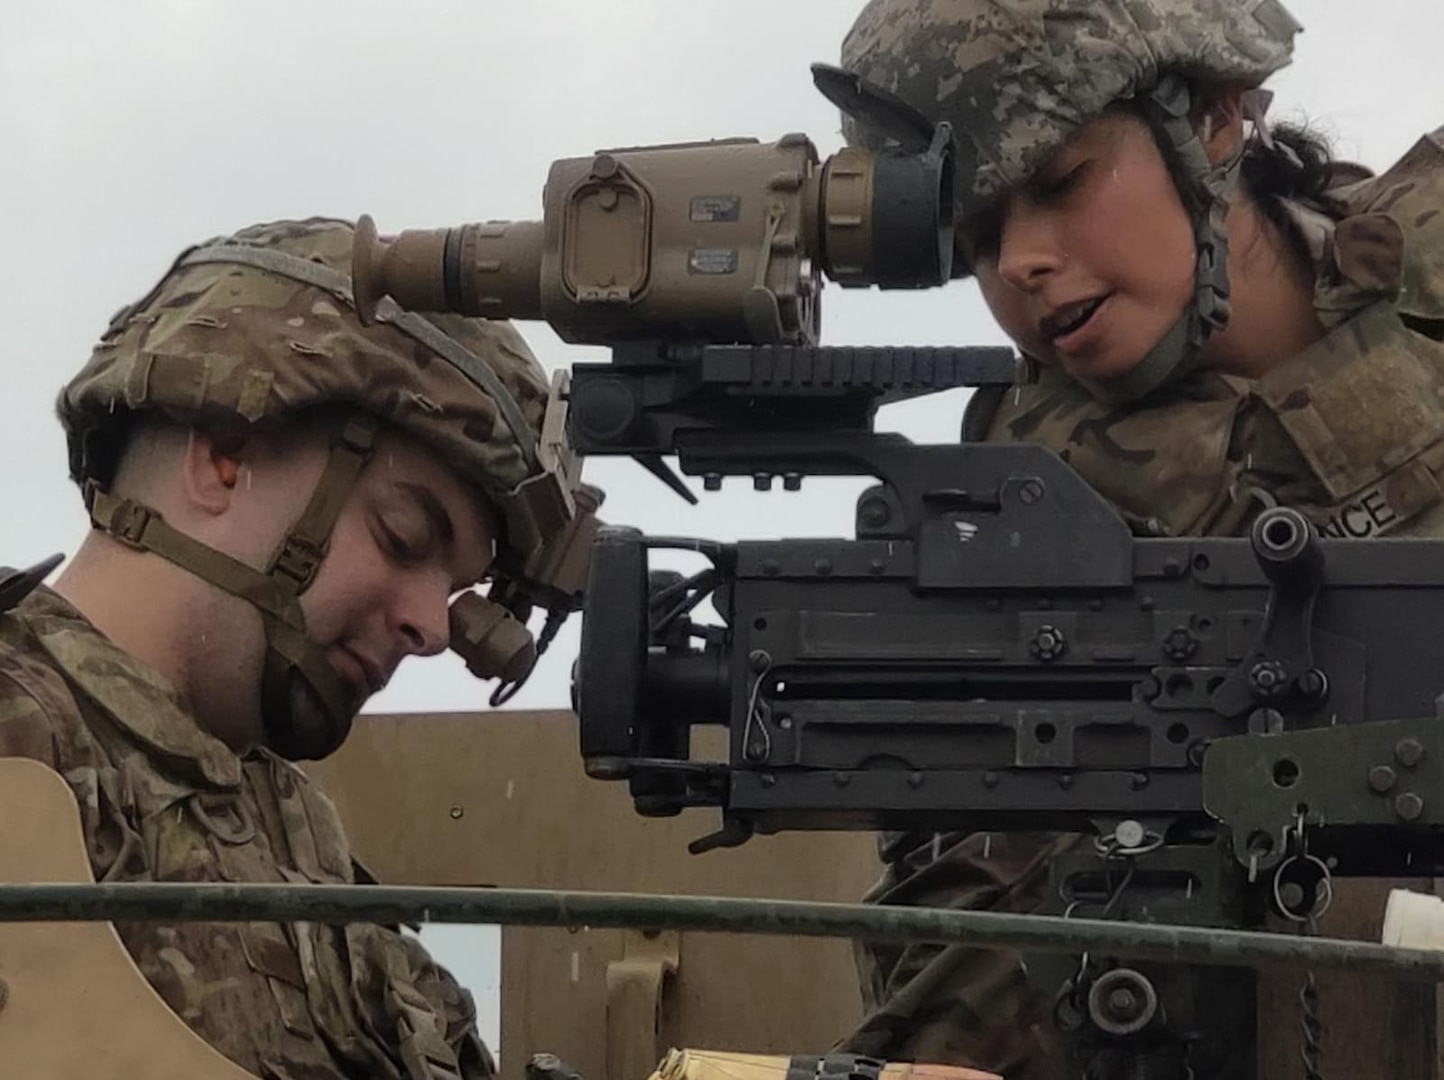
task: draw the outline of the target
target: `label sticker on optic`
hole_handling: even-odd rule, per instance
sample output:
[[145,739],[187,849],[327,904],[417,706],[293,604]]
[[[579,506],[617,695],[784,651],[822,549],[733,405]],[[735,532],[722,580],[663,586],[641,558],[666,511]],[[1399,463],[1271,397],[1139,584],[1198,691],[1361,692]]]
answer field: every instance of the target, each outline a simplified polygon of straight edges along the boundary
[[733,222],[739,220],[741,200],[739,196],[729,195],[695,196],[690,203],[690,218],[692,222],[702,223],[725,222]]
[[738,269],[739,258],[737,249],[719,248],[700,248],[692,250],[689,256],[689,271],[695,274],[710,275],[723,275],[735,273]]

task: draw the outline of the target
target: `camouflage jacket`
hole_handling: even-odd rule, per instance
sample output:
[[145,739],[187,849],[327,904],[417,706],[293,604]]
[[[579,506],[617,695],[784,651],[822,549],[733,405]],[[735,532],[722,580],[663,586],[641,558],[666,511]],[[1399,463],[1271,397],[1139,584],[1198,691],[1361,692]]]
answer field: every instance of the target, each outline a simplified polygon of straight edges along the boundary
[[[166,680],[116,647],[56,593],[42,588],[0,619],[0,756],[34,757],[63,775],[77,798],[92,868],[97,881],[274,882],[345,884],[355,880],[351,857],[335,808],[296,766],[266,752],[241,758],[201,728]],[[122,924],[115,927],[136,963],[170,1007],[206,1040],[242,1067],[268,1080],[476,1080],[496,1071],[477,1033],[473,1001],[413,938],[377,925],[253,924]]]
[[980,396],[967,421],[972,434],[993,441],[1031,441],[1054,448],[1142,532],[1173,535],[1239,534],[1259,510],[1280,502],[1306,511],[1326,534],[1347,537],[1444,534],[1444,249],[1444,127],[1421,140],[1387,173],[1329,191],[1346,211],[1337,223],[1301,205],[1289,208],[1317,263],[1314,307],[1328,334],[1256,381],[1201,371],[1126,408],[1107,407],[1056,369],[1039,369],[1037,381],[992,398]]
[[[965,438],[1039,443],[1055,450],[1118,508],[1138,533],[1160,535],[1237,535],[1262,508],[1282,503],[1304,510],[1325,534],[1344,537],[1444,535],[1444,134],[1444,127],[1423,138],[1389,172],[1329,192],[1346,210],[1337,222],[1306,206],[1289,208],[1317,263],[1315,307],[1327,335],[1256,382],[1201,371],[1124,409],[1103,405],[1056,369],[1039,369],[1036,381],[995,395],[975,394],[964,423]],[[1022,958],[1014,951],[926,945],[888,946],[862,943],[856,950],[867,1017],[839,1048],[886,1058],[974,1065],[1020,1080],[1059,1080],[1076,1075],[1065,1041],[1052,1024],[1051,994],[1028,979]],[[1020,911],[1036,910],[1046,896],[1049,863],[1078,840],[1068,835],[950,833],[934,835],[886,834],[880,839],[884,874],[865,899],[875,903]]]

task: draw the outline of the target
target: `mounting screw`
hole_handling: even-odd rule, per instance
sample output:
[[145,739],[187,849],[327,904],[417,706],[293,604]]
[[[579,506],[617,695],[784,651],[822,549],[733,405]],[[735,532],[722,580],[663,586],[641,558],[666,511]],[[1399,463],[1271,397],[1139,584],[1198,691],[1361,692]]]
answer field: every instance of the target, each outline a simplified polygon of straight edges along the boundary
[[453,805],[449,811],[449,816],[454,820],[460,820],[464,815],[464,808],[459,805]]
[[1133,820],[1124,820],[1115,827],[1114,838],[1120,848],[1127,850],[1135,849],[1141,847],[1146,835],[1146,831],[1140,822]]
[[1287,674],[1283,665],[1276,661],[1265,660],[1255,664],[1248,674],[1249,684],[1255,696],[1261,699],[1268,700],[1281,696],[1287,687]]
[[1019,498],[1024,504],[1031,505],[1041,501],[1046,493],[1046,489],[1042,480],[1035,478],[1029,478],[1021,484],[1019,491]]
[[723,480],[723,476],[719,473],[706,473],[703,478],[704,491],[715,492],[722,490]]
[[1384,794],[1391,790],[1396,783],[1396,774],[1393,768],[1387,765],[1376,765],[1370,769],[1368,776],[1369,787],[1377,793]]
[[1395,806],[1396,814],[1405,821],[1414,821],[1423,815],[1424,807],[1424,799],[1415,792],[1410,791],[1399,795],[1395,800]]
[[830,560],[823,558],[815,560],[813,569],[819,576],[827,576],[831,574],[833,570],[833,565]]
[[1399,741],[1395,748],[1395,756],[1399,763],[1407,768],[1413,768],[1421,761],[1425,753],[1424,747],[1418,739],[1410,737]]
[[1063,655],[1067,647],[1066,640],[1061,630],[1051,625],[1044,625],[1037,629],[1028,648],[1032,656],[1047,663]]
[[1163,651],[1168,658],[1176,662],[1183,662],[1193,657],[1197,652],[1200,644],[1198,639],[1186,625],[1179,625],[1172,628],[1164,638],[1162,644]]
[[862,523],[869,528],[877,528],[886,524],[889,520],[891,515],[890,508],[886,500],[878,495],[864,500],[859,508],[859,516]]
[[771,665],[771,657],[769,653],[761,649],[757,649],[750,652],[748,657],[749,665],[754,672],[760,673],[767,670]]
[[793,492],[800,491],[802,484],[802,475],[798,473],[783,473],[783,485],[785,491]]
[[773,482],[773,478],[771,474],[759,472],[753,475],[753,486],[755,491],[762,492],[766,492],[771,490]]
[[1296,681],[1296,688],[1301,696],[1310,701],[1321,702],[1328,696],[1329,684],[1326,674],[1318,669],[1309,669],[1300,675]]

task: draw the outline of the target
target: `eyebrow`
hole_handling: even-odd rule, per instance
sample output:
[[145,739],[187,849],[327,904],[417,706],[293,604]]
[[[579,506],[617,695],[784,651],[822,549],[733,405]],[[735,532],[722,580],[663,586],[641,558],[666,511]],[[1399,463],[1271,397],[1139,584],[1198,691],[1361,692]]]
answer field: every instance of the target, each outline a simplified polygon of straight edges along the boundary
[[455,545],[455,532],[452,519],[440,501],[430,489],[422,485],[407,481],[396,481],[396,487],[411,497],[419,506],[433,531],[449,549]]

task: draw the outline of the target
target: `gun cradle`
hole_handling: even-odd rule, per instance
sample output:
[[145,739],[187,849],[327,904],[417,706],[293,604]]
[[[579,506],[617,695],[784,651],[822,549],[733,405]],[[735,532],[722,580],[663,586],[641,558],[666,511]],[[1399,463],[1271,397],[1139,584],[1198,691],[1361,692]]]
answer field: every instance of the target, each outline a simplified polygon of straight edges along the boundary
[[[1120,821],[1135,820],[1168,840],[1206,837],[1224,823],[1239,861],[1255,868],[1276,864],[1301,811],[1309,825],[1329,826],[1323,847],[1341,873],[1432,873],[1444,864],[1425,765],[1382,796],[1369,788],[1374,765],[1409,771],[1391,758],[1402,733],[1371,735],[1378,722],[1435,714],[1440,647],[1427,628],[1444,608],[1444,542],[1400,540],[1367,544],[1319,539],[1299,514],[1270,510],[1247,539],[1135,539],[1105,504],[1051,453],[1035,447],[920,447],[873,442],[870,461],[885,483],[861,497],[857,540],[746,542],[717,548],[712,587],[725,625],[703,629],[660,614],[681,594],[675,582],[648,611],[646,538],[631,530],[610,530],[596,549],[578,689],[583,749],[593,775],[628,778],[640,812],[665,815],[689,806],[719,806],[727,827],[714,844],[786,829],[1057,830],[1110,833]],[[732,735],[726,764],[690,760],[688,730],[696,723],[727,724]],[[1272,748],[1299,744],[1293,773]],[[807,456],[785,446],[777,451],[795,465]],[[1432,721],[1407,733],[1427,744]]]

